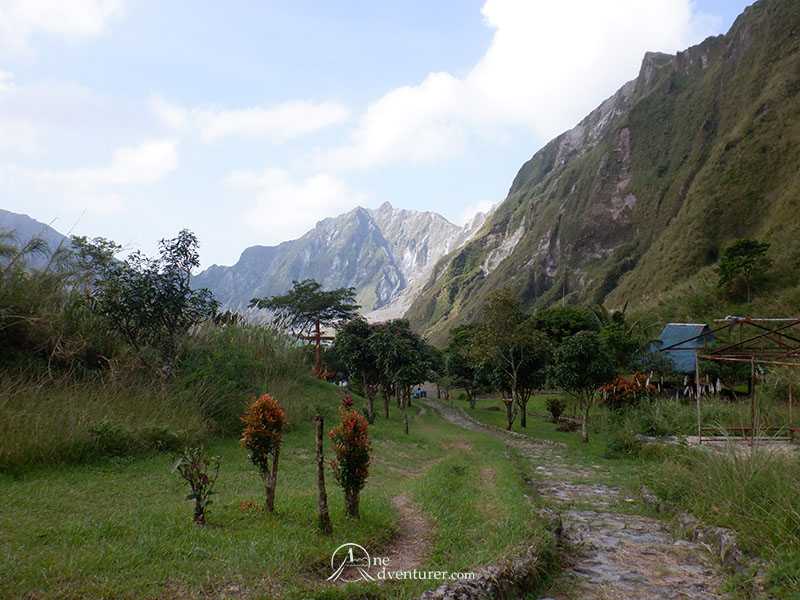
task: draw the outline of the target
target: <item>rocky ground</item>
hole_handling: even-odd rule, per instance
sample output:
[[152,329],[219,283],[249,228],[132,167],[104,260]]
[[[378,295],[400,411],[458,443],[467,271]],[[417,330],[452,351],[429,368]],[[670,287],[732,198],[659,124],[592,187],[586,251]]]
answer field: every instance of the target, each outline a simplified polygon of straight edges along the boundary
[[[536,475],[534,483],[540,495],[556,507],[561,516],[564,538],[574,550],[571,560],[546,594],[554,600],[671,599],[707,600],[727,597],[721,592],[725,577],[704,544],[674,538],[665,524],[660,520],[638,514],[638,502],[625,490],[597,483],[606,473],[599,466],[586,467],[569,463],[565,456],[566,449],[559,444],[533,439],[520,434],[506,432],[477,422],[458,409],[436,405],[445,419],[467,429],[484,431],[503,438],[530,462]],[[462,591],[441,589],[435,598],[469,598]]]

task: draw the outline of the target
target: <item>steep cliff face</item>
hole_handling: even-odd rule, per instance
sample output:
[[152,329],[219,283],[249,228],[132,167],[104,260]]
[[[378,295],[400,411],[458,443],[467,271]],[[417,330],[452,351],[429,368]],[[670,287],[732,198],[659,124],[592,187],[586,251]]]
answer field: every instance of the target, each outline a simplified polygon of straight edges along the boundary
[[409,296],[426,279],[432,267],[443,255],[457,247],[473,229],[457,227],[436,213],[395,209],[387,202],[373,211],[359,207],[343,215],[323,220],[301,238],[273,246],[255,246],[245,250],[236,265],[230,267],[212,266],[194,278],[193,285],[210,289],[225,308],[240,310],[246,307],[250,299],[283,293],[290,288],[293,280],[316,279],[327,289],[342,287],[356,287],[357,300],[365,312],[380,310],[399,315],[406,309]]
[[715,37],[674,56],[649,52],[644,58],[638,78],[626,84],[575,127],[548,143],[519,170],[507,197],[473,240],[441,261],[407,313],[415,327],[441,343],[452,326],[477,318],[490,291],[509,284],[531,309],[563,301],[642,305],[657,300],[716,261],[722,248],[738,237],[768,238],[782,247],[778,266],[788,270],[800,254],[798,203],[800,180],[800,4],[792,0],[761,0],[743,13],[727,35]]

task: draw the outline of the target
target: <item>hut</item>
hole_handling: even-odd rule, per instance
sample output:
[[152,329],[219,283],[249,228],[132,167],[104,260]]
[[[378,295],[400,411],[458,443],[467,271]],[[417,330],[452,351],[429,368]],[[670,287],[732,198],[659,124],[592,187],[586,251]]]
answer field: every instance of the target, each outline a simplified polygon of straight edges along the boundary
[[667,323],[658,337],[654,349],[663,351],[674,363],[676,371],[680,373],[693,373],[695,369],[695,361],[698,349],[707,348],[714,340],[713,332],[706,324],[688,323]]

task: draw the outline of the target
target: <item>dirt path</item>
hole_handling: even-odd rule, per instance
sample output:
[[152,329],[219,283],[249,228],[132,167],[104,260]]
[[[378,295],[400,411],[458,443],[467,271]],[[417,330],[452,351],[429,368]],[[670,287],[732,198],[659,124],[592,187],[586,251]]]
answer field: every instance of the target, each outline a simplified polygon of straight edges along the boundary
[[399,535],[393,539],[389,545],[380,551],[380,555],[390,559],[389,564],[392,570],[410,570],[423,564],[430,553],[432,548],[431,535],[431,526],[411,500],[406,492],[392,497],[391,501],[399,517]]
[[553,600],[621,600],[644,599],[675,600],[679,599],[708,600],[727,597],[717,591],[722,587],[725,578],[710,558],[706,548],[698,543],[672,539],[669,531],[660,521],[625,511],[624,506],[635,502],[624,490],[590,482],[607,473],[599,467],[588,468],[568,463],[563,456],[564,448],[554,443],[509,433],[475,421],[459,409],[436,404],[435,408],[448,421],[470,430],[487,432],[501,438],[531,462],[537,475],[535,484],[541,496],[559,507],[563,522],[565,538],[578,549],[576,559],[562,573],[548,592]]

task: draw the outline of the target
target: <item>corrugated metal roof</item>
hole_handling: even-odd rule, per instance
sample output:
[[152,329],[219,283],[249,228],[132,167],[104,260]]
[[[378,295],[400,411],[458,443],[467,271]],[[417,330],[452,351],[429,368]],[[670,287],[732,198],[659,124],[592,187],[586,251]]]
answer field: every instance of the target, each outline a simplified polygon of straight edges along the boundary
[[[667,323],[658,338],[659,342],[658,348],[676,346],[675,350],[668,350],[663,352],[673,360],[676,370],[681,373],[687,373],[694,372],[696,351],[688,350],[695,348],[702,348],[705,340],[709,344],[715,339],[710,329],[706,324],[690,323]],[[688,348],[682,351],[676,348]]]

